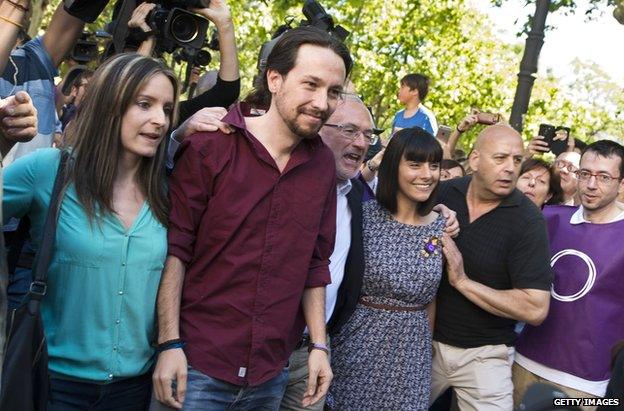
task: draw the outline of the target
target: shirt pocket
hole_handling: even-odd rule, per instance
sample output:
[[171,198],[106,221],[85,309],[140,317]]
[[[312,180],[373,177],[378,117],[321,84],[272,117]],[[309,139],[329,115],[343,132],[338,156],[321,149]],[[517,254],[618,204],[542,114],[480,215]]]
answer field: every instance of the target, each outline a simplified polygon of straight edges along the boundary
[[99,230],[97,221],[93,221],[93,226],[90,228],[88,223],[84,224],[73,224],[65,219],[59,218],[56,235],[55,246],[56,259],[61,263],[93,268],[97,268],[103,266],[104,254],[104,236]]

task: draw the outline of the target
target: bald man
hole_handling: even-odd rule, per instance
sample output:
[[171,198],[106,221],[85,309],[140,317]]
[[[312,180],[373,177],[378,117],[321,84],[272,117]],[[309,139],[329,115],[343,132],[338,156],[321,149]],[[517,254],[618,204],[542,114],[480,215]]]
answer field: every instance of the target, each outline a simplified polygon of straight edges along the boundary
[[515,187],[523,157],[523,144],[520,135],[508,125],[494,125],[485,129],[478,137],[469,159],[474,175],[441,183],[439,201],[457,212],[461,234],[455,239],[443,238],[444,252],[447,262],[438,295],[433,342],[432,401],[449,387],[454,387],[460,410],[513,410],[511,373],[516,335],[514,328],[517,321],[538,325],[543,321],[548,311],[552,278],[548,242],[545,221],[539,209]]

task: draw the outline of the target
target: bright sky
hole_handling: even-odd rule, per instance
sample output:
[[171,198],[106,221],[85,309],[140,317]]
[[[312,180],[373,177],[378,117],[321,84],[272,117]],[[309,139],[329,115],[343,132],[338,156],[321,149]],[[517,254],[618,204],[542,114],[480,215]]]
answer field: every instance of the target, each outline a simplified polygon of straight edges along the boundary
[[[579,5],[575,14],[567,16],[561,11],[548,15],[546,23],[555,27],[546,32],[545,41],[540,54],[539,71],[543,73],[547,69],[551,69],[555,75],[565,78],[571,74],[569,63],[576,58],[593,61],[599,65],[618,83],[624,87],[624,55],[622,47],[624,43],[624,25],[619,24],[612,15],[613,7],[603,6],[604,14],[587,23],[584,13],[588,1],[578,0]],[[489,16],[502,40],[507,42],[524,44],[526,36],[519,37],[514,36],[522,27],[528,14],[534,14],[535,5],[524,6],[525,0],[508,0],[500,8],[492,6],[492,2],[488,0],[471,0],[478,10],[484,12]],[[519,22],[514,25],[516,18]]]

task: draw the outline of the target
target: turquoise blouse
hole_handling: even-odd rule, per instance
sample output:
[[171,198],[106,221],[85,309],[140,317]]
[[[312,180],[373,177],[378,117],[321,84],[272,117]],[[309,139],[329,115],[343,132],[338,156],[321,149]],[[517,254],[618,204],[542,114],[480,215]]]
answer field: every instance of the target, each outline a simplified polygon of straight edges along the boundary
[[[48,343],[50,372],[57,377],[105,383],[122,378],[140,375],[148,371],[153,362],[156,331],[156,297],[167,249],[166,229],[153,215],[147,203],[143,205],[131,228],[127,230],[115,215],[105,215],[101,223],[90,224],[72,183],[68,188],[63,199],[56,235],[55,251],[48,274],[48,288],[42,304],[42,315]],[[11,217],[29,216],[31,220],[31,239],[36,250],[40,244],[44,222],[60,157],[60,150],[50,148],[39,150],[12,163],[4,172],[4,188],[3,215],[5,222]]]

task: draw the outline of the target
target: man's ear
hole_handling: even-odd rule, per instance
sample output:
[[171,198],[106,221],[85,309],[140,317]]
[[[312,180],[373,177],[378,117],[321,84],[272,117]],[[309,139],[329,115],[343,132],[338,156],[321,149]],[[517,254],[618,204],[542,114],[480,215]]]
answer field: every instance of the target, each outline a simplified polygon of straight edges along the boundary
[[478,168],[480,158],[480,154],[478,150],[474,149],[473,149],[469,155],[469,165],[471,169],[472,170],[477,172]]
[[283,83],[283,78],[282,74],[281,74],[275,70],[269,69],[266,74],[267,78],[267,81],[269,92],[273,93],[277,93],[281,87],[282,81]]
[[618,197],[622,197],[621,196],[624,191],[624,179],[621,179],[618,185]]

